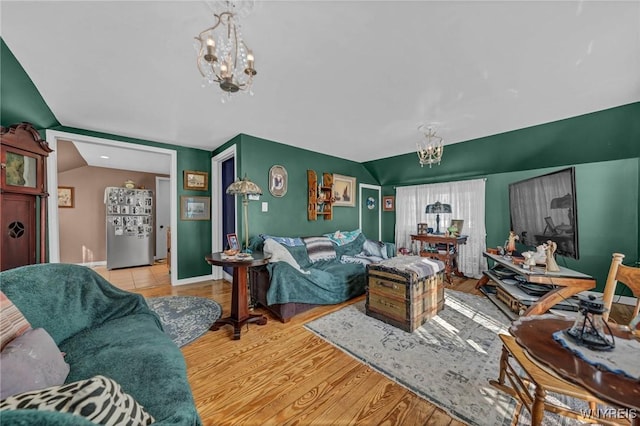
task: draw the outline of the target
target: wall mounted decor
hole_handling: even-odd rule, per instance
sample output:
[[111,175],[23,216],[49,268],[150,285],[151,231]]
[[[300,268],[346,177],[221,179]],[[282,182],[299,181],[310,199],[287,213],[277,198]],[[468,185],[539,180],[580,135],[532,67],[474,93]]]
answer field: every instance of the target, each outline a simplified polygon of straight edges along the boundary
[[330,173],[323,173],[322,181],[318,183],[318,178],[314,170],[307,170],[308,190],[308,203],[307,207],[308,213],[308,220],[317,220],[318,216],[322,216],[326,220],[333,220],[333,175]]
[[186,190],[193,190],[208,191],[208,173],[204,172],[185,170],[184,175],[183,188]]
[[199,197],[181,196],[180,208],[181,214],[181,220],[210,220],[210,197]]
[[58,196],[58,207],[63,208],[74,208],[74,187],[58,186],[57,192]]
[[395,196],[384,196],[383,199],[383,211],[394,211],[395,209]]
[[335,201],[332,205],[337,206],[355,207],[356,199],[355,191],[356,185],[356,178],[337,174],[333,174],[333,193]]
[[288,185],[288,175],[286,170],[283,166],[279,165],[275,165],[270,168],[269,173],[269,191],[273,196],[278,197],[282,197],[286,194]]

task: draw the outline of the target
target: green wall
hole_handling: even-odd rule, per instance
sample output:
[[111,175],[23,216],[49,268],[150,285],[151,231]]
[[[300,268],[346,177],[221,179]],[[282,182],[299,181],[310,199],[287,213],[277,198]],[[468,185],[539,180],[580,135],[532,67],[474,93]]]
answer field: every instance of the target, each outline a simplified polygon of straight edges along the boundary
[[[233,139],[237,150],[237,175],[241,177],[246,174],[248,178],[260,186],[263,191],[260,201],[249,201],[249,226],[250,236],[266,233],[285,236],[302,236],[317,235],[338,230],[352,230],[358,228],[358,207],[334,207],[332,220],[319,219],[311,222],[307,218],[307,169],[315,170],[319,177],[324,172],[334,173],[356,177],[358,183],[378,184],[368,171],[359,163],[243,134]],[[274,165],[283,165],[288,172],[288,189],[285,197],[273,197],[268,190],[268,179],[269,169]],[[268,202],[268,212],[261,212],[261,202]],[[214,156],[228,147],[228,143],[213,152]],[[242,220],[239,220],[238,228],[242,230]],[[240,202],[237,211],[242,212]],[[243,239],[244,234],[239,230]]]

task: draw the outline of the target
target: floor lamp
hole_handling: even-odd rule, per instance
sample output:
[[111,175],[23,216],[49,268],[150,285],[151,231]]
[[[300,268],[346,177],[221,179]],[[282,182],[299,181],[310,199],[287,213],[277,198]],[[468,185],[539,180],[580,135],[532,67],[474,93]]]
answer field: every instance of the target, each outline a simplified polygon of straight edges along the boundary
[[249,230],[248,227],[248,195],[262,195],[262,190],[258,185],[249,180],[246,175],[243,179],[238,179],[230,185],[226,190],[226,194],[239,195],[243,196],[242,204],[243,204],[244,225],[245,243],[245,253],[250,253],[248,243]]

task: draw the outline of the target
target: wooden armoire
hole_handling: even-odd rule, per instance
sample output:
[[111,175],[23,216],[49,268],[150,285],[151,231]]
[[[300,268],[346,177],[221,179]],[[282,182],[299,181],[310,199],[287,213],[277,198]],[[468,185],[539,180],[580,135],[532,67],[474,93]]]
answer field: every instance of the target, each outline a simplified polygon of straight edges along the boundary
[[41,139],[37,130],[30,123],[20,123],[7,127],[1,126],[0,131],[1,142],[0,181],[0,228],[2,236],[0,242],[0,270],[5,270],[25,265],[46,262],[46,236],[47,204],[46,159],[51,151],[47,142]]

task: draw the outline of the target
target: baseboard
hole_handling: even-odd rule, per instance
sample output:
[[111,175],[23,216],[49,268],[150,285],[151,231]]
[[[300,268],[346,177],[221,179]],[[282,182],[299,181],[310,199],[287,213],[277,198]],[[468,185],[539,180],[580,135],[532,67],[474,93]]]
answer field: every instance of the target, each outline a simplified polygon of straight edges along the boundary
[[214,275],[211,274],[207,275],[188,278],[180,279],[176,280],[175,283],[172,283],[173,286],[179,286],[197,283],[201,282],[206,281],[214,280],[213,276]]
[[78,265],[87,267],[91,268],[99,266],[106,266],[107,263],[106,260],[104,261],[89,262],[83,263],[75,263]]

